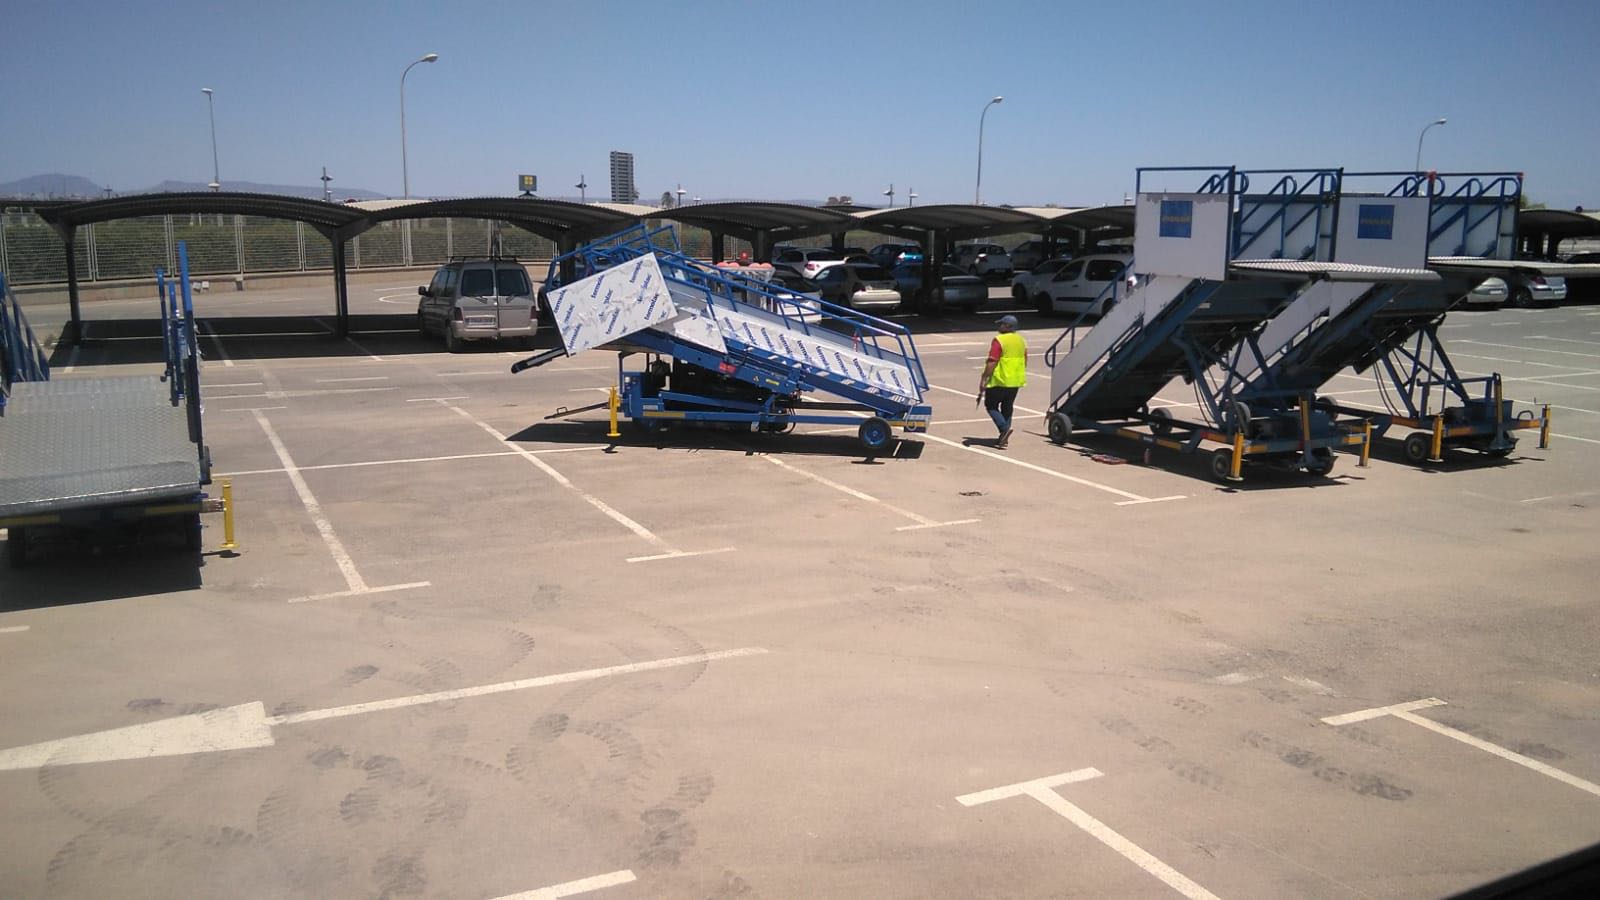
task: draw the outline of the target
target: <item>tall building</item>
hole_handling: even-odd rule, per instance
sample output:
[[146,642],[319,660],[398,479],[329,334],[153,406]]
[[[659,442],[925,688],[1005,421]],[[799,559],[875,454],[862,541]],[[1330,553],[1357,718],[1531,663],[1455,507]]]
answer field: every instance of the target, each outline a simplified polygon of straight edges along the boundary
[[611,203],[635,203],[639,196],[634,180],[634,158],[632,152],[610,151],[610,169]]

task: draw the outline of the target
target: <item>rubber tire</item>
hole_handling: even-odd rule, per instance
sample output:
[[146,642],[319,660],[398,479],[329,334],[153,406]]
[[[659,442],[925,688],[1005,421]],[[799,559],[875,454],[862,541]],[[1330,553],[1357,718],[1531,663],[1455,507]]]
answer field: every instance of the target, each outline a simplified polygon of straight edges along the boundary
[[1034,297],[1035,308],[1040,315],[1047,316],[1052,315],[1054,311],[1053,307],[1053,303],[1049,295],[1042,292]]
[[1112,311],[1117,304],[1117,301],[1113,299],[1108,299],[1102,307],[1097,319],[1102,319]]
[[6,552],[7,562],[12,569],[20,569],[28,565],[29,553],[29,536],[26,528],[21,526],[13,526],[7,531]]
[[1510,295],[1508,299],[1508,305],[1514,308],[1521,309],[1530,309],[1534,307],[1534,302],[1530,291],[1525,287],[1517,287]]
[[978,305],[967,305],[962,307],[962,312],[967,315],[976,315],[979,309]]
[[868,454],[875,455],[881,453],[889,447],[893,439],[892,428],[886,420],[880,417],[873,417],[863,421],[858,430],[858,440],[862,447]]
[[1069,418],[1063,413],[1052,413],[1047,420],[1047,429],[1050,440],[1059,445],[1065,445],[1070,439],[1072,431],[1072,424]]
[[1152,434],[1159,436],[1163,436],[1171,433],[1173,427],[1170,412],[1164,408],[1158,408],[1150,411],[1150,419],[1148,423]]
[[1330,448],[1317,448],[1312,451],[1314,459],[1313,463],[1305,470],[1312,475],[1325,476],[1331,473],[1335,466],[1337,457]]
[[1427,462],[1431,452],[1432,436],[1422,432],[1415,432],[1407,436],[1403,444],[1403,452],[1405,460],[1409,463],[1420,466]]
[[1013,299],[1020,303],[1026,304],[1028,297],[1026,290],[1022,285],[1014,285],[1011,292]]
[[1212,452],[1211,456],[1210,465],[1212,476],[1220,482],[1229,483],[1232,469],[1233,452],[1231,448],[1221,448]]
[[430,335],[426,325],[426,321],[420,309],[417,315],[418,337],[425,341],[429,339]]
[[445,327],[443,336],[446,351],[450,353],[458,353],[463,352],[465,342],[456,336],[452,327],[447,323]]
[[1515,447],[1508,448],[1492,449],[1483,451],[1485,455],[1492,458],[1501,459],[1508,457],[1514,451]]

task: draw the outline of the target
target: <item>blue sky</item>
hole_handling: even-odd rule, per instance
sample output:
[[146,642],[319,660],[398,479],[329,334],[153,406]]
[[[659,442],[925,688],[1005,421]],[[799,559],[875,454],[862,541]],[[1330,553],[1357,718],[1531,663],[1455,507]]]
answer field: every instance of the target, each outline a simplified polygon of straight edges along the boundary
[[607,193],[609,149],[635,152],[638,188],[647,202],[676,187],[707,198],[819,199],[841,193],[878,205],[892,182],[900,205],[911,187],[923,203],[972,201],[979,113],[991,95],[1005,95],[986,117],[983,193],[986,203],[1087,205],[1120,201],[1139,165],[1341,166],[1354,170],[1410,168],[1420,128],[1441,115],[1450,121],[1427,134],[1423,167],[1446,171],[1524,171],[1529,195],[1552,206],[1600,208],[1599,2],[1108,2],[833,2],[554,0],[506,3],[98,2],[0,0],[0,120],[7,129],[0,181],[50,172],[84,175],[118,189],[142,188],[166,179],[210,181],[211,159],[204,86],[214,87],[221,178],[311,186],[325,164],[340,185],[400,195],[399,77],[407,63],[430,51],[441,59],[413,69],[405,87],[411,188],[414,196],[510,195],[521,171],[539,175],[542,196],[571,196],[582,173],[593,197]]

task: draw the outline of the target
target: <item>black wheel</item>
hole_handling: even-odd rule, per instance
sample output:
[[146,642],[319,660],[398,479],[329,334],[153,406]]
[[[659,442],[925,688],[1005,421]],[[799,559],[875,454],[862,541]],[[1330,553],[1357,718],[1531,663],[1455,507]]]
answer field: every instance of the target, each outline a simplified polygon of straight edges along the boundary
[[968,273],[973,276],[979,276],[979,272],[976,265],[972,265],[968,267]]
[[1042,315],[1050,315],[1053,311],[1053,304],[1051,298],[1048,294],[1042,292],[1035,297],[1035,306],[1038,312]]
[[429,335],[425,318],[420,309],[417,315],[417,324],[418,336],[424,340],[428,339]]
[[1420,465],[1427,461],[1431,453],[1432,435],[1420,432],[1416,432],[1407,436],[1403,445],[1404,460],[1415,465]]
[[1071,421],[1064,413],[1054,413],[1049,416],[1047,425],[1049,437],[1057,445],[1065,445],[1071,437],[1072,429]]
[[1103,318],[1111,312],[1116,305],[1117,301],[1113,299],[1107,299],[1103,305],[1098,318]]
[[1506,458],[1514,449],[1514,445],[1511,447],[1505,447],[1485,450],[1484,454],[1492,458]]
[[962,312],[967,315],[975,315],[978,311],[978,305],[967,305],[962,307]]
[[6,552],[7,561],[11,568],[18,569],[28,564],[28,534],[25,527],[13,526],[7,531]]
[[1534,302],[1531,293],[1527,287],[1518,287],[1512,291],[1508,301],[1510,306],[1520,309],[1528,309],[1533,308]]
[[444,341],[447,352],[454,353],[462,352],[464,343],[456,334],[452,326],[447,323],[444,330]]
[[858,439],[863,448],[870,454],[880,453],[888,447],[892,439],[892,429],[887,421],[879,417],[872,417],[863,422],[858,431]]
[[1028,299],[1026,289],[1021,285],[1014,285],[1011,292],[1014,299],[1020,303],[1026,303]]
[[1330,448],[1317,448],[1312,451],[1312,459],[1306,470],[1310,474],[1321,476],[1328,475],[1333,470],[1337,458]]
[[1158,408],[1150,411],[1149,426],[1153,434],[1160,436],[1168,435],[1172,430],[1171,414],[1166,408]]
[[1234,430],[1243,431],[1248,435],[1248,429],[1252,414],[1248,405],[1242,401],[1235,401],[1228,407],[1232,417],[1232,425]]
[[1212,451],[1210,464],[1212,476],[1219,481],[1227,482],[1231,480],[1233,453],[1232,449],[1223,448]]

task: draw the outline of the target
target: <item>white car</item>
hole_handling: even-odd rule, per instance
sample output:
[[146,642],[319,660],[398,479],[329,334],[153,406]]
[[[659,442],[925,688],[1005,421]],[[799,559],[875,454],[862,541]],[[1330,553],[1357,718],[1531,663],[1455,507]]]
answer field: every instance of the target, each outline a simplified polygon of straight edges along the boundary
[[1041,285],[1071,261],[1065,257],[1043,261],[1031,269],[1014,275],[1011,285],[1011,294],[1018,302],[1026,304],[1032,300],[1042,289]]
[[807,279],[815,278],[822,270],[845,260],[845,255],[832,249],[822,248],[784,247],[773,257],[772,264],[775,270],[784,270]]
[[419,301],[417,319],[419,334],[425,338],[436,333],[442,335],[448,352],[461,352],[468,341],[509,339],[516,340],[524,348],[532,348],[538,325],[533,291],[527,271],[515,258],[479,257],[451,261],[438,269],[429,285],[418,287]]
[[1479,306],[1498,307],[1506,302],[1508,295],[1507,285],[1504,279],[1497,277],[1488,277],[1464,297],[1462,304],[1465,307]]
[[948,262],[964,270],[969,274],[986,278],[1010,278],[1014,270],[1013,263],[1005,248],[998,244],[987,243],[959,244]]
[[1077,313],[1100,317],[1125,295],[1128,288],[1126,270],[1133,258],[1129,254],[1096,254],[1073,259],[1036,287],[1033,296],[1034,305],[1042,313]]

